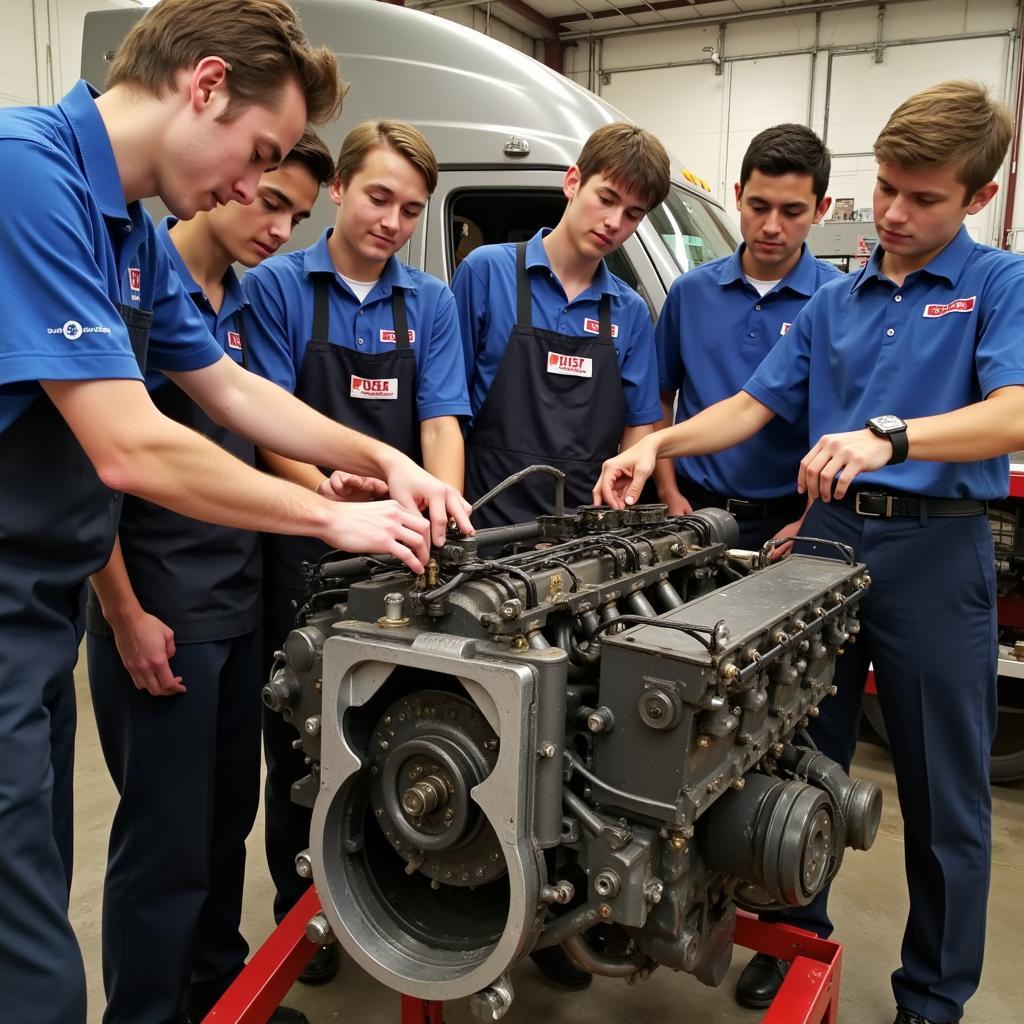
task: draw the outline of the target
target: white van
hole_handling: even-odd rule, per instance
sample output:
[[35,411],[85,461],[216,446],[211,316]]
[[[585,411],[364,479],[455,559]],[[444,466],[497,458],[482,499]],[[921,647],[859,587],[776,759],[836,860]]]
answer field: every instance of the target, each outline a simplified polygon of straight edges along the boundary
[[[561,184],[565,169],[574,161],[587,137],[603,124],[628,118],[593,94],[519,51],[467,28],[424,13],[373,0],[292,0],[312,41],[332,48],[340,57],[343,77],[352,84],[339,122],[322,131],[330,149],[336,154],[347,131],[362,119],[393,116],[415,124],[432,144],[440,166],[439,184],[419,226],[400,258],[449,282],[460,258],[479,244],[527,240],[540,227],[557,223],[564,205]],[[656,316],[672,281],[679,273],[734,250],[736,236],[721,207],[707,193],[686,183],[677,165],[670,197],[647,217],[634,236],[608,260],[612,270],[638,290]],[[122,38],[144,11],[128,9],[86,14],[83,39],[82,76],[102,89],[108,63]],[[321,199],[310,221],[294,233],[288,248],[310,245],[334,219],[334,206]],[[150,208],[155,218],[164,212],[156,203]]]

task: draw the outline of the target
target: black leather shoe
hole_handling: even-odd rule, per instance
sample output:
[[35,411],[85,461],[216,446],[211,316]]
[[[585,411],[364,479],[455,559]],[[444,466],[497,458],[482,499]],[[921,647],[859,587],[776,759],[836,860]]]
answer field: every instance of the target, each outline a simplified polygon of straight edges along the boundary
[[568,956],[560,946],[553,946],[531,952],[530,957],[545,979],[551,986],[568,991],[577,991],[587,988],[592,983],[593,975],[577,966]]
[[[897,1014],[893,1024],[940,1024],[934,1021],[906,1008],[897,1006]],[[950,1024],[957,1024],[957,1022],[950,1022]]]
[[268,1020],[267,1024],[310,1024],[305,1014],[294,1008],[283,1006],[279,1006],[273,1013]]
[[339,969],[339,961],[338,950],[335,944],[322,946],[313,956],[305,968],[298,976],[298,981],[307,985],[319,985],[327,982],[334,978]]
[[774,958],[758,952],[750,961],[741,973],[735,992],[736,1001],[742,1006],[753,1009],[763,1009],[770,1006],[781,985],[790,965],[789,961]]

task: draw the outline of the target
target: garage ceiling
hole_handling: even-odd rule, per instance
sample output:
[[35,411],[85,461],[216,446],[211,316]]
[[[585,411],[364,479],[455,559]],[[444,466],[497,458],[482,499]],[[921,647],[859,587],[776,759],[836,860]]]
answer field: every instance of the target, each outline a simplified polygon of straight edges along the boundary
[[618,34],[622,32],[655,30],[660,27],[687,26],[704,23],[714,24],[748,18],[837,10],[849,7],[876,6],[875,0],[489,0],[405,0],[405,6],[435,12],[456,7],[490,8],[493,16],[535,39],[544,40],[577,38],[582,35]]

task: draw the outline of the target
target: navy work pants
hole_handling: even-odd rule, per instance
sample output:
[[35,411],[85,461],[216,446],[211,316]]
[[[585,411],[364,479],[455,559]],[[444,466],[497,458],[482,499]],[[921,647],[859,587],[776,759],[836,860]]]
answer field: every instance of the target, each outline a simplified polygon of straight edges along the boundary
[[[298,876],[295,866],[296,855],[308,848],[311,810],[290,800],[292,784],[310,773],[303,751],[294,749],[291,744],[299,737],[296,728],[278,713],[263,709],[264,754],[267,770],[264,796],[265,838],[267,862],[275,888],[274,917],[279,923],[302,895],[311,882]],[[303,590],[267,585],[264,592],[264,676],[269,671],[274,651],[279,650],[295,625],[296,609],[306,598]]]
[[[982,967],[991,854],[991,804],[988,770],[996,719],[996,663],[997,653],[994,552],[988,517],[864,518],[845,508],[817,502],[808,515],[802,534],[838,540],[853,547],[857,559],[867,564],[873,582],[860,610],[862,633],[837,661],[837,696],[825,701],[809,732],[820,749],[848,769],[854,751],[868,666],[873,663],[880,704],[889,736],[905,835],[905,860],[910,906],[902,947],[902,965],[891,977],[896,1003],[941,1024],[961,1019],[964,1004],[978,987]],[[826,892],[806,908],[785,912],[785,919],[826,937],[831,931]],[[814,554],[828,554],[820,544]]]
[[72,864],[72,784],[76,711],[73,673],[79,638],[75,624],[78,618],[72,606],[64,616],[46,613],[34,619],[6,606],[0,609],[0,624],[5,641],[0,647],[0,1022],[30,1021],[34,1024],[84,1024],[86,1016],[85,977],[80,951],[67,916]]
[[181,677],[188,693],[158,698],[135,688],[110,637],[89,633],[87,663],[103,754],[120,796],[111,831],[103,907],[103,974],[108,1003],[103,1024],[161,1024],[190,1009],[201,1018],[242,968],[249,948],[239,932],[246,840],[258,809],[261,664],[259,630],[239,637],[212,642],[179,644],[170,668]]

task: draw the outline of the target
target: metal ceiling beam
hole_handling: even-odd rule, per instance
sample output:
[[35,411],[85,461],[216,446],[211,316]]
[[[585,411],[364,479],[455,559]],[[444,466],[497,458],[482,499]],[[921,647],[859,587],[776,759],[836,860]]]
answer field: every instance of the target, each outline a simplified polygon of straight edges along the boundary
[[680,8],[697,7],[704,4],[721,2],[719,0],[652,0],[650,2],[627,7],[613,7],[590,12],[581,12],[564,15],[553,15],[553,20],[563,25],[583,21],[588,22],[594,20],[653,13]]

